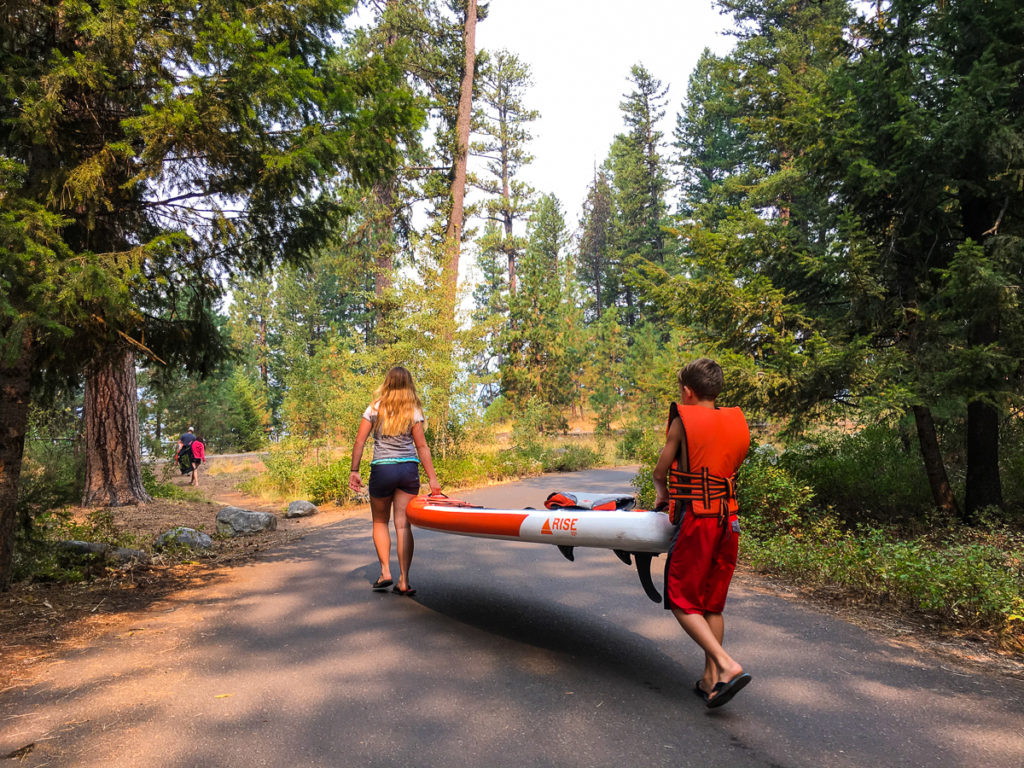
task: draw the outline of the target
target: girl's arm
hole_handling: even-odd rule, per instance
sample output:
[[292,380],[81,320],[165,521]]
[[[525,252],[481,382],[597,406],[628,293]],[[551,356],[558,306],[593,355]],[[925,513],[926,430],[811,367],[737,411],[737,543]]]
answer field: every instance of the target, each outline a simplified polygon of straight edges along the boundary
[[362,493],[363,489],[363,484],[359,472],[360,464],[365,443],[373,426],[370,421],[364,418],[362,418],[353,448],[349,486],[352,491],[356,493]]
[[436,475],[432,460],[431,452],[426,442],[422,422],[414,422],[412,429],[412,435],[419,459],[427,474],[430,487],[430,491],[433,496],[441,493],[441,487]]

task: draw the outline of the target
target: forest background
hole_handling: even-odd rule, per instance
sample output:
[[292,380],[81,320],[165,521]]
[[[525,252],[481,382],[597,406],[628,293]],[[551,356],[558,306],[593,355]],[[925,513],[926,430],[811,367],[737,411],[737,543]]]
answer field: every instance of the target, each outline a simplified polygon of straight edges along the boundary
[[[475,0],[375,0],[355,9],[341,0],[204,4],[108,0],[5,4],[0,83],[0,391],[0,584],[32,576],[29,553],[70,500],[106,509],[146,501],[158,486],[142,458],[169,456],[183,427],[194,424],[212,452],[268,450],[263,483],[321,499],[345,499],[349,448],[363,410],[388,366],[406,365],[420,386],[442,481],[449,485],[621,459],[640,463],[639,499],[650,504],[649,472],[682,361],[715,357],[727,371],[723,404],[743,406],[757,438],[741,478],[746,558],[753,566],[838,585],[998,634],[1009,646],[1021,648],[1024,491],[1022,424],[1024,141],[1024,21],[1011,0],[936,2],[722,0],[715,5],[732,19],[734,46],[725,54],[702,53],[679,105],[669,105],[664,83],[639,63],[623,75],[622,126],[589,183],[580,219],[568,222],[562,201],[522,180],[531,152],[530,68],[511,50],[476,50],[475,28],[488,14]],[[564,441],[570,424],[594,432],[596,441]],[[669,108],[676,114],[671,136],[658,129]]]

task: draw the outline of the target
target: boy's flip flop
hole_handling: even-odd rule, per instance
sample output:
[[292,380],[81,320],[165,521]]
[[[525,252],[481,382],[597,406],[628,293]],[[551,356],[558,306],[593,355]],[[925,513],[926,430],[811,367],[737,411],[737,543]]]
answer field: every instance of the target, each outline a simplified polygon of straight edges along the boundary
[[412,597],[417,591],[413,588],[402,589],[396,585],[392,589],[393,592],[399,595]]
[[377,591],[382,591],[393,584],[393,579],[383,579],[379,578],[372,586],[372,590]]
[[708,709],[722,706],[732,699],[736,694],[752,680],[751,676],[746,673],[742,673],[729,681],[716,683],[711,694],[708,696],[707,705]]
[[693,689],[694,693],[698,696],[702,698],[703,701],[708,702],[709,694],[702,688],[701,684],[702,680],[698,679],[694,684]]

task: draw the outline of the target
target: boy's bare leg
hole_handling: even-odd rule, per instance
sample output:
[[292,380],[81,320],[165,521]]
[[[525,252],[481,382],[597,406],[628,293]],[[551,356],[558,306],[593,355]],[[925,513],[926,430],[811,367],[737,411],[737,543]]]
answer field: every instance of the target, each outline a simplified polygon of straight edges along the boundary
[[711,687],[717,682],[728,682],[743,672],[742,666],[726,653],[719,638],[724,636],[724,621],[721,614],[710,614],[706,617],[700,614],[688,614],[677,608],[672,608],[673,613],[684,630],[705,652],[706,658],[705,674],[703,681],[706,686],[709,681],[708,674],[710,670],[714,677]]
[[[710,692],[719,680],[717,668],[711,656],[705,651],[705,666],[704,673],[702,677],[702,686],[706,692]],[[720,647],[723,643],[724,637],[724,619],[722,613],[711,613],[703,615]]]

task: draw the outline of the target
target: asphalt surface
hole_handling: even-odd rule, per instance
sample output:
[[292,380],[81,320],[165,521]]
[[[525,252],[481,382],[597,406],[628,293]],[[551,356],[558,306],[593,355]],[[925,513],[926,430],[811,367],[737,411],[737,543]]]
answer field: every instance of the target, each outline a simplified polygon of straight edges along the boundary
[[[976,766],[1018,768],[1024,764],[1024,680],[963,670],[774,593],[751,580],[736,580],[727,610],[727,647],[753,676],[753,682],[727,706],[708,711],[690,689],[702,668],[702,656],[667,612],[644,597],[635,573],[606,550],[578,550],[571,564],[553,547],[418,531],[411,582],[419,591],[413,599],[369,590],[377,573],[367,515],[322,528],[257,560],[223,572],[214,583],[159,603],[139,623],[48,665],[37,685],[0,695],[0,758],[33,743],[11,766],[478,766],[485,768],[559,766],[815,766]],[[548,490],[629,490],[629,470],[595,470],[566,478],[546,477],[461,495],[471,501],[503,507],[540,506]],[[654,563],[656,585],[664,557]]]

